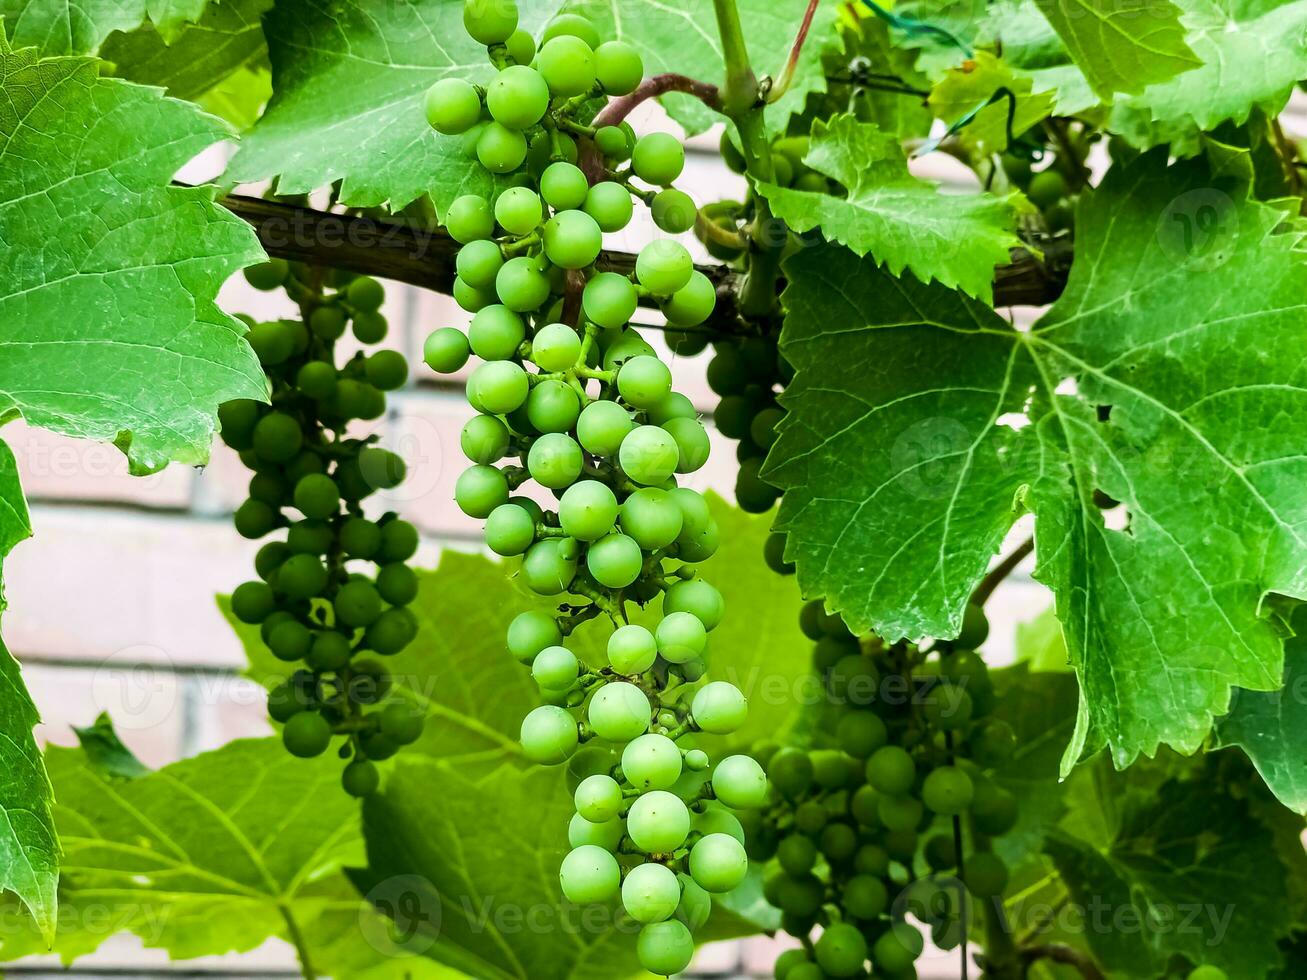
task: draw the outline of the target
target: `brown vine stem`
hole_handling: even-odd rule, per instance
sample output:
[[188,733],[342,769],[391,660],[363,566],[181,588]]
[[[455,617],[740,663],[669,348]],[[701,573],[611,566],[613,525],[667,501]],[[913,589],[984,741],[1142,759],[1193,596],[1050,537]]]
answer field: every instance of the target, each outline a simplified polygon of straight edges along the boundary
[[1023,950],[1021,954],[1024,969],[1024,973],[1028,973],[1030,965],[1040,960],[1046,960],[1071,966],[1076,969],[1085,980],[1106,980],[1104,973],[1088,955],[1072,947],[1057,943],[1053,943]]
[[[634,109],[649,100],[675,91],[693,96],[715,111],[722,111],[718,86],[675,73],[662,73],[645,78],[638,87],[629,94],[610,100],[591,122],[593,129],[617,125],[626,119]],[[604,171],[602,160],[592,140],[585,140],[580,166],[592,184],[603,179]]]
[[774,103],[784,96],[791,84],[818,5],[819,0],[810,0],[809,4],[786,63],[779,76],[770,84],[767,94],[767,103]]
[[978,605],[983,605],[996,589],[1033,550],[1035,541],[1032,536],[1021,543],[998,564],[986,574],[972,595],[971,601]]

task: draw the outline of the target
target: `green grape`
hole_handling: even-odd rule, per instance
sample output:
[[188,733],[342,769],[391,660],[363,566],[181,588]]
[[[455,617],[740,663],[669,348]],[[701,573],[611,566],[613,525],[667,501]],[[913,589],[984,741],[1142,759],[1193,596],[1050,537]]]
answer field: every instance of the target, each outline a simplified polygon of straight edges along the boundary
[[284,542],[273,541],[266,544],[260,548],[255,557],[255,568],[258,575],[266,581],[290,556],[292,552]]
[[569,900],[579,904],[589,904],[607,901],[618,892],[621,871],[617,861],[609,851],[595,845],[583,845],[570,851],[563,860],[560,869],[560,884],[565,895]]
[[382,612],[380,616],[367,627],[365,639],[367,645],[381,655],[391,655],[405,648],[415,638],[417,630],[416,618],[411,611],[405,608],[392,608]]
[[962,630],[955,642],[958,647],[970,649],[975,649],[983,644],[989,633],[989,624],[985,613],[982,607],[974,603],[968,603],[965,610]]
[[694,270],[692,258],[684,246],[672,239],[656,239],[643,247],[636,259],[636,275],[640,283],[651,292],[658,295],[670,296],[687,285]]
[[708,559],[716,552],[720,541],[720,530],[715,520],[709,519],[707,523],[700,525],[693,524],[687,519],[682,531],[677,540],[678,557],[685,562],[700,562]]
[[289,275],[289,264],[283,259],[274,258],[264,262],[248,267],[243,271],[247,282],[254,288],[261,291],[270,291],[278,288],[286,282]]
[[816,845],[810,837],[801,833],[791,833],[780,841],[777,851],[777,859],[783,871],[790,876],[799,877],[811,872],[818,856]]
[[626,409],[614,401],[599,400],[590,403],[582,410],[578,418],[576,430],[577,439],[586,451],[597,456],[608,457],[617,453],[623,441],[636,425]]
[[668,480],[676,470],[680,457],[678,445],[671,434],[658,426],[644,425],[633,429],[623,440],[618,451],[618,460],[623,471],[633,482],[646,486],[655,486]]
[[750,810],[762,807],[767,802],[768,790],[767,778],[758,762],[748,755],[732,755],[721,760],[714,771],[712,781],[714,791],[721,802],[734,809]]
[[495,120],[485,125],[476,141],[476,155],[481,164],[493,173],[506,174],[520,167],[526,157],[528,148],[526,140],[521,132],[507,127]]
[[464,245],[477,240],[490,239],[494,232],[494,215],[490,204],[483,196],[469,194],[458,197],[450,205],[444,219],[446,229],[455,241]]
[[882,796],[878,801],[877,815],[880,821],[890,831],[909,831],[915,828],[921,821],[924,809],[920,801],[907,796]]
[[867,759],[877,750],[886,744],[888,737],[888,732],[884,722],[872,712],[862,711],[846,713],[841,719],[838,725],[836,739],[839,746],[846,754],[858,759]]
[[350,283],[346,291],[346,298],[351,307],[358,311],[369,312],[375,312],[380,308],[384,300],[384,289],[378,281],[370,277],[361,276]]
[[914,962],[924,949],[924,940],[916,929],[903,923],[896,923],[876,940],[872,949],[871,958],[877,967],[891,975],[903,973],[912,968]]
[[522,568],[523,577],[529,588],[541,595],[556,595],[566,590],[575,577],[577,564],[575,557],[568,558],[561,552],[559,539],[545,539],[534,544],[527,552]]
[[505,557],[523,554],[535,540],[535,521],[529,512],[516,504],[504,503],[495,508],[488,516],[485,531],[485,540],[488,547],[497,554]]
[[655,637],[660,655],[669,662],[679,664],[685,663],[701,655],[706,647],[707,634],[703,624],[693,614],[682,612],[675,612],[662,618],[655,629]]
[[569,369],[576,365],[580,357],[582,340],[573,328],[563,323],[551,323],[541,328],[532,340],[531,359],[544,371],[559,372]]
[[303,477],[296,483],[294,491],[294,504],[307,518],[322,519],[337,513],[340,502],[340,494],[334,482],[327,476],[320,474],[310,474]]
[[316,555],[306,554],[297,554],[288,559],[278,571],[276,585],[278,590],[295,599],[306,599],[319,594],[325,589],[327,581],[327,571],[325,566]]
[[554,215],[544,226],[543,235],[545,254],[554,265],[564,269],[581,269],[593,263],[599,255],[602,245],[602,232],[595,219],[582,210],[563,210]]
[[857,848],[857,836],[853,828],[845,823],[829,823],[822,832],[819,847],[822,853],[832,865],[842,865],[852,858]]
[[348,764],[342,772],[342,786],[348,795],[355,798],[362,798],[370,796],[376,792],[380,783],[380,776],[377,767],[371,762],[365,759],[358,758]]
[[595,57],[590,45],[581,39],[570,35],[559,35],[548,40],[541,47],[537,55],[536,63],[549,88],[555,95],[569,97],[587,92],[595,83]]
[[585,480],[575,483],[567,488],[560,499],[558,512],[562,529],[570,536],[582,541],[595,541],[612,531],[618,512],[618,505],[615,495],[607,485],[595,480]]
[[682,972],[690,963],[693,957],[695,946],[693,938],[687,927],[675,918],[648,924],[641,929],[637,939],[637,958],[642,967],[652,973],[662,976],[669,976]]
[[647,697],[640,689],[627,682],[617,681],[605,684],[594,694],[587,708],[587,716],[591,727],[599,737],[609,741],[624,743],[634,739],[648,729],[651,717],[651,708]]
[[724,396],[742,394],[750,381],[749,372],[738,347],[732,346],[721,346],[709,364],[707,374],[707,380],[711,389],[719,395]]
[[652,633],[644,627],[637,624],[629,624],[620,627],[611,634],[607,644],[607,654],[610,664],[618,674],[629,675],[642,674],[653,666],[657,653],[656,641]]
[[686,752],[684,759],[686,768],[694,772],[700,772],[705,770],[710,766],[711,762],[710,758],[703,750],[697,749],[693,749]]
[[824,896],[825,889],[821,881],[811,874],[796,876],[785,876],[779,887],[779,906],[785,912],[801,918],[808,919],[815,915],[820,909]]
[[218,415],[222,437],[225,443],[235,450],[246,450],[251,448],[253,430],[263,410],[263,406],[251,400],[242,399],[226,402],[219,406]]
[[632,156],[632,169],[639,178],[650,184],[666,186],[672,184],[681,173],[684,166],[684,148],[678,138],[666,133],[649,133],[636,140]]
[[337,374],[333,365],[320,361],[310,361],[299,369],[296,376],[296,387],[305,395],[320,401],[329,399],[336,391]]
[[529,392],[529,382],[525,370],[518,364],[507,361],[496,361],[479,365],[469,377],[466,385],[469,402],[479,409],[489,414],[503,415],[513,411],[525,402]]
[[[795,973],[796,969],[803,967],[812,966],[808,958],[808,953],[803,949],[790,949],[782,952],[777,958],[774,965],[774,980],[808,980],[803,974]],[[822,980],[819,976],[814,980]]]
[[569,823],[568,834],[569,843],[573,848],[586,844],[593,844],[611,852],[616,852],[625,834],[625,822],[619,818],[601,822],[590,822],[579,814],[575,814]]
[[501,69],[486,87],[486,106],[494,119],[508,128],[519,130],[527,129],[539,122],[548,108],[550,98],[549,87],[538,71],[525,65],[513,65]]
[[1218,967],[1209,965],[1200,965],[1189,973],[1186,980],[1228,980],[1226,972]]
[[845,882],[842,896],[841,907],[853,918],[865,921],[874,921],[884,913],[890,903],[887,887],[882,879],[871,874],[863,873],[856,875]]
[[1016,746],[1016,734],[1007,722],[997,720],[988,722],[977,730],[969,739],[968,746],[974,761],[982,767],[993,768],[1003,765],[1010,759]]
[[253,428],[252,445],[254,452],[260,459],[275,463],[285,463],[297,454],[303,446],[303,433],[299,422],[291,416],[281,412],[273,411],[263,416]]
[[424,727],[424,716],[416,706],[405,703],[394,702],[382,709],[380,717],[380,729],[389,739],[402,746],[414,743],[420,736]]
[[563,382],[551,379],[539,383],[531,390],[526,407],[528,420],[535,429],[542,433],[568,432],[575,425],[581,406],[578,396],[571,386]]
[[633,919],[642,923],[662,922],[672,916],[681,900],[681,885],[675,873],[664,865],[645,863],[632,868],[622,885],[621,893],[623,906]]
[[312,641],[312,635],[308,629],[298,622],[292,620],[279,623],[269,634],[268,643],[269,648],[278,659],[289,662],[303,659],[308,655]]
[[603,349],[603,366],[605,370],[616,371],[626,362],[640,356],[656,357],[656,351],[633,329],[627,327],[605,333],[600,338],[600,343]]
[[696,418],[676,418],[663,423],[661,427],[673,437],[678,449],[678,460],[676,472],[684,474],[697,471],[706,463],[711,450],[709,437],[705,428]]
[[463,471],[457,479],[455,487],[455,500],[458,506],[467,516],[480,519],[488,518],[496,508],[507,503],[509,492],[504,473],[495,467],[477,464]]
[[329,745],[332,735],[330,724],[321,715],[306,711],[301,711],[288,719],[282,732],[282,739],[285,747],[290,754],[300,758],[311,758],[322,754]]
[[516,63],[520,65],[529,65],[534,58],[536,48],[534,39],[529,32],[519,28],[505,41],[509,57]]
[[351,627],[364,627],[376,620],[381,613],[381,599],[373,584],[365,580],[356,579],[342,586],[332,601],[337,621]]
[[565,161],[556,161],[548,166],[541,175],[539,183],[541,195],[549,206],[558,211],[563,211],[581,208],[585,202],[590,186],[583,171],[579,167]]
[[433,84],[427,91],[425,97],[425,111],[428,124],[438,132],[448,135],[457,135],[465,132],[479,121],[481,110],[481,101],[475,87],[463,79],[453,78],[444,78]]
[[778,436],[776,429],[777,423],[786,416],[782,409],[772,407],[761,410],[754,417],[750,426],[750,439],[762,449],[768,449],[774,444]]
[[460,434],[460,446],[465,456],[472,462],[482,464],[492,464],[502,459],[509,449],[510,435],[506,425],[496,417],[487,415],[475,415],[465,424]]
[[696,931],[706,923],[712,912],[711,896],[688,875],[683,873],[676,876],[681,887],[681,899],[675,914],[678,920],[682,922],[692,931]]
[[595,220],[603,232],[610,233],[622,230],[630,221],[633,215],[633,206],[631,196],[627,189],[620,184],[610,181],[603,181],[592,186],[588,191],[582,209]]
[[928,774],[922,786],[922,800],[928,809],[942,816],[953,816],[966,810],[972,801],[974,789],[971,779],[964,771],[954,766],[941,766]]
[[491,240],[477,240],[468,243],[460,249],[456,258],[456,269],[458,277],[477,290],[489,290],[493,287],[496,275],[503,262],[503,256],[499,245]]
[[666,188],[656,194],[651,205],[651,216],[656,226],[663,231],[672,234],[684,233],[694,227],[698,212],[693,200],[688,194],[673,188]]
[[578,743],[578,726],[572,715],[563,708],[551,705],[543,705],[534,709],[523,719],[520,735],[521,744],[528,759],[541,764],[550,765],[561,763],[575,751]]
[[360,312],[356,314],[352,322],[352,328],[355,338],[363,344],[375,344],[381,342],[385,337],[388,330],[388,322],[382,314],[375,312]]
[[784,560],[784,552],[786,545],[786,535],[781,533],[774,533],[769,535],[764,545],[764,560],[770,569],[779,575],[793,575],[796,569],[794,563]]
[[1026,193],[1031,203],[1042,210],[1051,207],[1067,195],[1069,191],[1066,179],[1060,171],[1051,167],[1035,174],[1031,178]]
[[973,798],[970,809],[974,826],[980,832],[990,836],[999,836],[1011,830],[1018,818],[1018,803],[1011,793],[996,787],[986,779],[975,780]]
[[592,822],[601,823],[612,819],[617,816],[624,804],[621,786],[611,777],[605,774],[595,774],[586,777],[578,785],[574,794],[574,801],[577,812],[585,819]]
[[562,433],[547,433],[536,439],[528,450],[527,467],[531,477],[543,486],[553,489],[561,489],[569,486],[579,478],[583,464],[582,450],[571,437]]
[[[710,734],[726,735],[737,731],[747,719],[748,705],[743,693],[734,685],[725,681],[713,681],[696,692],[691,705],[691,714],[699,729]],[[688,617],[682,622],[698,624],[702,629],[702,623],[690,613],[672,614],[678,617]],[[666,616],[662,622],[669,621]]]
[[786,799],[794,800],[804,795],[813,783],[813,765],[807,753],[799,749],[787,746],[779,750],[772,758],[767,769],[768,777]]
[[833,703],[858,706],[871,704],[875,700],[879,687],[879,672],[871,659],[858,652],[842,657],[832,666],[826,679],[829,692]]
[[308,658],[310,666],[319,671],[334,671],[342,669],[348,662],[352,652],[349,639],[338,631],[319,632],[313,639]]
[[368,446],[360,450],[357,459],[359,470],[367,484],[374,489],[393,489],[401,484],[408,468],[402,458],[380,446]]
[[553,617],[541,611],[528,611],[520,614],[513,619],[508,627],[506,643],[510,653],[519,663],[531,663],[539,652],[550,646],[561,644],[563,637],[557,623]]
[[644,73],[643,61],[637,50],[631,45],[621,41],[609,41],[598,46],[594,53],[595,69],[598,82],[608,95],[620,96],[628,94],[636,89],[643,79]]
[[885,848],[871,844],[863,844],[855,854],[854,868],[857,873],[871,875],[883,879],[888,873],[890,858]]
[[743,460],[739,469],[735,491],[738,506],[748,513],[763,513],[771,509],[780,494],[778,490],[761,478],[760,473],[763,461],[761,456]]
[[416,552],[419,541],[417,529],[409,522],[401,520],[389,520],[381,529],[381,545],[375,560],[381,563],[409,560]]
[[619,126],[605,126],[599,128],[594,137],[595,144],[603,156],[611,160],[620,162],[630,158],[633,145],[624,129]]
[[466,31],[475,40],[486,45],[492,45],[504,42],[517,30],[518,18],[518,9],[514,0],[465,0],[463,14],[463,23]]
[[676,581],[664,593],[662,609],[664,616],[677,611],[693,614],[709,632],[720,624],[725,612],[724,600],[718,590],[708,582],[700,578]]
[[887,745],[875,751],[867,761],[865,774],[868,782],[879,792],[893,796],[901,796],[910,790],[916,778],[916,767],[910,755],[901,746]]
[[690,399],[681,393],[669,391],[663,398],[646,409],[647,418],[649,423],[661,426],[674,419],[694,419],[698,418],[698,413]]
[[347,324],[347,318],[345,314],[340,308],[333,306],[320,306],[311,313],[309,321],[309,327],[315,335],[324,340],[331,341],[338,339],[344,334]]
[[680,777],[682,769],[682,757],[680,751],[671,739],[661,734],[647,733],[637,737],[626,745],[621,757],[621,769],[628,782],[641,792],[670,789]]
[[922,702],[922,712],[927,721],[934,727],[942,731],[957,731],[966,727],[970,722],[974,709],[971,697],[962,687],[949,684],[938,684],[933,686]]
[[517,312],[527,312],[535,310],[544,304],[550,293],[551,287],[549,279],[541,270],[538,259],[526,256],[517,256],[505,262],[496,276],[496,293],[504,305]]
[[287,539],[287,545],[291,551],[298,554],[321,555],[331,548],[332,532],[330,526],[324,522],[306,520],[292,524]]
[[581,304],[586,317],[601,327],[613,329],[623,326],[633,314],[637,305],[637,295],[634,287],[628,279],[616,273],[602,272],[591,278],[584,287]]
[[452,294],[458,306],[467,312],[475,313],[496,302],[497,296],[492,289],[478,289],[456,276],[453,287]]
[[[636,541],[643,550],[652,551],[666,547],[676,540],[682,529],[683,515],[673,499],[666,491],[654,488],[643,488],[630,494],[620,507],[622,531]],[[664,603],[664,611],[671,611]]]
[[505,189],[496,199],[494,206],[495,219],[510,235],[521,236],[529,234],[539,226],[543,216],[543,209],[540,197],[531,189],[519,186]]
[[292,356],[293,336],[284,329],[282,324],[277,322],[257,323],[246,333],[246,339],[254,350],[262,365],[267,366],[280,364]]
[[655,790],[638,797],[633,803],[627,817],[627,831],[633,843],[641,850],[650,854],[670,853],[684,844],[690,830],[690,815],[685,803],[677,796],[667,791]]
[[263,582],[244,582],[233,591],[230,600],[232,612],[239,621],[249,624],[257,624],[262,622],[276,609],[276,600],[271,588]]
[[840,978],[857,976],[863,974],[863,965],[868,953],[867,943],[861,932],[853,925],[836,922],[827,927],[815,943],[815,956],[817,964],[826,976]]
[[550,646],[540,652],[533,661],[531,670],[533,678],[542,689],[551,690],[566,690],[574,684],[578,676],[579,664],[575,655],[563,646]]
[[248,539],[257,539],[267,534],[277,526],[278,520],[277,512],[263,501],[250,499],[244,502],[236,510],[234,516],[234,525],[240,535]]
[[983,899],[995,898],[1002,895],[1008,881],[1008,869],[1000,858],[989,852],[978,852],[966,856],[963,878],[968,890],[978,898]]
[[672,382],[671,372],[663,362],[654,356],[641,355],[631,358],[621,365],[617,379],[617,387],[622,398],[635,408],[646,409],[659,403],[669,395]]
[[597,48],[600,43],[600,38],[597,30],[592,22],[586,17],[580,14],[564,13],[553,18],[546,27],[542,39],[542,43],[558,36],[569,35],[580,38],[591,48]]

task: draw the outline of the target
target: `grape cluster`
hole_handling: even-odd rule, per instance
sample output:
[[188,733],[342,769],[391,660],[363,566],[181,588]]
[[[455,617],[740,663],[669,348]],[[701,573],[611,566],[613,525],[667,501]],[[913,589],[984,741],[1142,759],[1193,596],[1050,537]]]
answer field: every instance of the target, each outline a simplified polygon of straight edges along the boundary
[[[281,288],[301,307],[303,319],[251,324],[247,337],[271,381],[271,404],[237,400],[220,407],[221,438],[252,472],[248,499],[235,510],[235,528],[244,538],[259,539],[284,529],[286,534],[261,546],[254,561],[258,578],[238,585],[230,599],[234,616],[259,628],[264,642],[277,660],[304,665],[269,693],[268,711],[281,726],[284,745],[296,757],[314,757],[326,751],[335,735],[343,735],[344,787],[351,795],[366,796],[378,787],[376,761],[385,759],[420,736],[424,717],[404,700],[387,701],[390,681],[380,658],[400,653],[416,636],[416,619],[407,607],[417,594],[418,579],[407,563],[419,545],[416,528],[389,512],[374,520],[364,515],[363,501],[376,491],[396,488],[404,478],[406,465],[399,456],[375,444],[377,437],[355,438],[346,433],[351,421],[378,419],[385,412],[385,392],[403,386],[408,371],[404,356],[389,350],[355,354],[337,367],[334,348],[349,328],[360,343],[375,344],[384,338],[388,325],[379,311],[385,294],[378,281],[273,260],[246,270],[247,281],[262,290]],[[373,574],[359,570],[364,562],[376,566]]]
[[953,642],[940,642],[928,653],[909,643],[887,645],[874,636],[859,640],[818,601],[805,605],[800,625],[814,644],[814,668],[824,683],[826,713],[813,749],[759,747],[775,797],[760,829],[751,835],[753,858],[775,861],[763,887],[766,898],[782,911],[782,928],[802,941],[802,947],[781,954],[774,969],[777,980],[816,980],[867,975],[869,960],[874,976],[908,977],[925,944],[921,933],[905,919],[908,913],[930,927],[935,945],[952,949],[966,936],[969,901],[985,902],[1001,896],[1009,874],[989,843],[1012,828],[1017,816],[1015,798],[988,777],[986,770],[1004,762],[1015,746],[1015,734],[1005,722],[990,718],[997,698],[983,660],[975,651],[989,631],[982,609],[969,606],[962,634]]
[[[668,976],[685,968],[694,950],[693,932],[708,918],[711,894],[735,889],[749,867],[740,821],[730,811],[760,807],[766,801],[767,779],[755,760],[738,754],[713,763],[694,743],[695,733],[729,734],[744,724],[748,703],[735,685],[704,679],[709,634],[723,620],[723,596],[693,568],[716,552],[720,533],[703,497],[676,479],[705,465],[709,438],[688,398],[672,390],[671,371],[629,323],[642,298],[657,304],[672,327],[694,327],[712,313],[716,290],[675,239],[653,240],[640,251],[632,276],[598,268],[603,234],[626,227],[639,200],[666,233],[686,232],[698,213],[689,197],[671,186],[684,168],[683,146],[665,133],[637,137],[628,125],[594,127],[584,120],[597,99],[635,90],[644,75],[639,55],[624,42],[601,42],[593,23],[577,15],[560,16],[545,29],[541,44],[519,29],[512,3],[468,0],[464,22],[500,71],[485,87],[448,77],[427,94],[427,120],[442,134],[464,134],[467,150],[506,184],[492,199],[472,194],[454,200],[443,219],[460,246],[454,296],[473,317],[467,330],[443,327],[428,337],[424,359],[437,372],[452,373],[479,358],[465,385],[476,414],[461,431],[461,448],[472,464],[456,481],[455,502],[466,515],[485,521],[485,542],[497,555],[520,558],[520,581],[540,596],[563,597],[555,614],[528,610],[512,620],[506,637],[510,654],[529,667],[545,702],[522,721],[521,742],[526,757],[545,765],[572,762],[576,806],[559,880],[566,898],[577,903],[606,902],[619,895],[626,913],[641,925],[637,954],[647,971]],[[601,616],[613,623],[602,667],[582,662],[564,642],[579,624]],[[629,621],[628,602],[643,606],[657,600],[662,616],[652,628]],[[576,164],[582,153],[601,163],[596,181]],[[548,507],[520,492],[530,483]]]

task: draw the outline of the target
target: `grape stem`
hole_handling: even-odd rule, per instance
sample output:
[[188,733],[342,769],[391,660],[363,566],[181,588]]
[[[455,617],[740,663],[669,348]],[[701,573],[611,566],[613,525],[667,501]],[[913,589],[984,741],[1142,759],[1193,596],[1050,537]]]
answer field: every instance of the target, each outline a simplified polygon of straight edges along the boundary
[[1034,549],[1034,541],[1033,536],[1023,541],[997,565],[986,574],[972,595],[971,601],[978,606],[983,606],[997,588]]
[[775,81],[763,83],[766,90],[766,100],[769,104],[777,101],[785,95],[793,80],[804,44],[807,38],[818,4],[820,0],[810,0],[808,7],[785,65]]
[[749,243],[746,237],[739,232],[724,227],[707,216],[702,208],[696,215],[696,232],[701,236],[727,248],[736,249],[740,251],[747,251]]
[[278,909],[286,925],[287,931],[287,937],[295,949],[300,966],[300,970],[303,980],[314,980],[318,975],[312,964],[308,945],[289,905],[285,902],[278,902]]
[[[613,99],[593,118],[591,126],[595,132],[604,127],[618,125],[626,119],[635,108],[649,100],[671,92],[678,92],[695,97],[712,110],[722,111],[718,86],[675,73],[662,73],[647,77],[629,94]],[[579,165],[592,185],[606,177],[602,156],[592,140],[584,143]]]

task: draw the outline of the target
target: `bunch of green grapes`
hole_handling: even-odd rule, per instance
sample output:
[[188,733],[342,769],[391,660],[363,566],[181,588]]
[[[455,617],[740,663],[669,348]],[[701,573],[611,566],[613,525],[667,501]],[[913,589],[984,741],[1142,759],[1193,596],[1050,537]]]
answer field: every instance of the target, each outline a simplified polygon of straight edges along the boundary
[[[719,530],[702,496],[676,482],[706,463],[710,440],[689,399],[672,390],[672,373],[629,322],[642,298],[656,303],[672,326],[693,327],[712,313],[716,291],[681,244],[667,237],[642,248],[632,276],[599,269],[602,235],[627,226],[637,200],[650,208],[656,225],[670,233],[686,232],[695,222],[695,205],[672,185],[684,166],[683,146],[664,133],[636,137],[628,125],[595,128],[586,121],[598,99],[633,91],[644,76],[640,57],[628,44],[601,41],[592,23],[578,16],[561,16],[546,28],[540,44],[520,30],[512,3],[471,1],[464,7],[467,31],[486,46],[499,72],[485,87],[445,78],[427,94],[427,118],[442,134],[465,133],[467,148],[500,182],[493,198],[470,194],[453,201],[443,219],[459,244],[455,298],[472,316],[469,329],[438,328],[426,341],[425,360],[436,372],[453,373],[477,356],[465,389],[476,414],[461,431],[461,448],[472,464],[458,479],[454,497],[463,513],[485,521],[485,541],[494,553],[520,559],[520,579],[533,593],[562,599],[557,613],[526,611],[511,622],[506,640],[510,654],[530,669],[545,702],[522,721],[521,742],[527,757],[546,766],[573,760],[576,813],[567,831],[572,848],[559,869],[563,893],[576,903],[605,902],[619,895],[626,913],[641,924],[638,958],[648,971],[666,976],[684,970],[694,951],[693,933],[709,915],[710,894],[733,890],[748,871],[743,832],[731,809],[755,809],[766,801],[767,782],[760,765],[745,755],[713,761],[693,743],[694,733],[729,734],[745,723],[747,700],[733,684],[704,680],[709,633],[723,620],[723,596],[694,569],[718,548]],[[576,625],[601,616],[613,623],[604,666],[588,666],[565,644]],[[652,629],[629,621],[629,605],[657,603],[662,616]],[[576,163],[582,154],[601,163],[594,183]],[[518,491],[534,483],[547,508]]]
[[775,862],[765,880],[765,897],[782,912],[782,927],[803,944],[779,956],[775,969],[777,980],[804,980],[866,976],[911,977],[925,940],[906,914],[929,926],[936,946],[954,948],[965,936],[971,900],[983,904],[1001,896],[1009,875],[990,842],[1013,828],[1017,815],[1015,798],[992,780],[986,771],[1004,762],[1014,748],[1015,734],[1005,722],[990,718],[997,697],[983,660],[975,651],[989,631],[982,609],[970,606],[961,637],[937,644],[928,654],[908,643],[887,645],[874,636],[858,639],[817,600],[804,607],[801,626],[814,645],[814,665],[827,695],[820,733],[811,749],[788,747],[761,750],[775,800],[752,839],[755,859]]
[[259,549],[254,562],[258,578],[238,585],[231,596],[232,613],[243,622],[259,626],[262,638],[277,660],[303,665],[270,693],[268,709],[292,755],[317,757],[342,735],[343,785],[351,795],[366,796],[378,787],[376,760],[384,760],[421,735],[423,714],[403,700],[391,699],[383,658],[401,652],[416,636],[416,620],[407,606],[417,596],[417,576],[407,564],[419,545],[415,527],[390,512],[373,521],[364,514],[363,501],[376,491],[396,488],[406,475],[402,458],[375,444],[377,437],[353,438],[346,433],[351,421],[377,419],[385,412],[385,392],[402,386],[408,373],[404,357],[395,351],[358,352],[337,367],[335,348],[348,329],[363,344],[377,344],[388,329],[379,310],[385,293],[376,279],[330,274],[334,290],[325,289],[326,273],[275,259],[246,271],[247,280],[258,289],[284,288],[302,310],[304,319],[251,324],[248,338],[271,381],[271,405],[241,399],[220,406],[221,438],[252,472],[248,498],[235,512],[236,530],[253,540],[284,531]]

